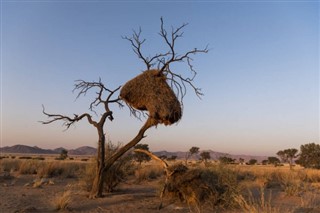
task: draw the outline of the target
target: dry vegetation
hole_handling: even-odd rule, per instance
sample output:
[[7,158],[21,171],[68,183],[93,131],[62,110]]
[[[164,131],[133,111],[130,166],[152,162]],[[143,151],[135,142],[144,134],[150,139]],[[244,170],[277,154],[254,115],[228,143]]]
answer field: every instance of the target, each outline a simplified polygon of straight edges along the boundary
[[85,162],[80,159],[59,161],[47,158],[43,160],[34,159],[2,158],[0,162],[0,191],[2,200],[0,202],[0,212],[52,212],[56,211],[93,212],[151,212],[155,211],[170,212],[262,212],[268,213],[297,212],[320,212],[320,170],[306,169],[297,166],[292,170],[285,166],[281,167],[266,166],[230,165],[193,163],[186,167],[176,162],[171,162],[170,169],[176,171],[169,181],[167,189],[164,194],[162,210],[157,209],[160,203],[159,195],[164,184],[164,170],[157,162],[151,161],[142,165],[126,160],[121,163],[126,166],[115,165],[113,172],[106,181],[106,197],[93,200],[88,199],[88,191],[94,175],[94,159]]

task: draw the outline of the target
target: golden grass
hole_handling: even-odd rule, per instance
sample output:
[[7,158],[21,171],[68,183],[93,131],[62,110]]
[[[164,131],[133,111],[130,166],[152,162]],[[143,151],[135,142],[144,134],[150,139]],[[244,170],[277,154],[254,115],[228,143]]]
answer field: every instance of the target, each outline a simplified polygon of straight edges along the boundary
[[[190,209],[194,211],[202,211],[202,209],[211,207],[212,211],[221,212],[233,211],[238,212],[264,212],[268,213],[293,212],[303,212],[307,209],[312,209],[316,211],[320,209],[320,170],[310,169],[305,169],[297,166],[292,170],[286,167],[235,165],[214,165],[206,166],[199,164],[191,166],[190,170],[194,170],[201,171],[201,181],[207,182],[207,186],[213,187],[219,193],[214,193],[203,200],[199,199],[198,193],[200,182],[195,181],[194,187],[186,187],[186,191],[180,189],[186,198],[186,202],[190,205]],[[0,160],[0,171],[5,172],[21,174],[36,174],[38,178],[47,177],[80,177],[84,182],[89,183],[95,173],[94,170],[93,162],[58,161],[18,159],[13,159],[8,158]],[[134,172],[131,177],[140,182],[163,178],[164,169],[152,161],[150,161]],[[60,210],[67,209],[71,202],[71,192],[67,192],[58,195],[54,205]],[[294,200],[289,207],[282,206],[276,203],[280,199]]]
[[54,200],[53,201],[53,202],[55,209],[60,211],[65,210],[70,210],[70,204],[72,201],[72,194],[70,190],[63,192],[63,194],[61,195],[58,194]]
[[136,169],[134,174],[135,176],[136,182],[140,183],[141,182],[150,180],[159,178],[161,176],[164,174],[164,171],[162,167],[158,165],[144,165],[143,167],[139,168]]

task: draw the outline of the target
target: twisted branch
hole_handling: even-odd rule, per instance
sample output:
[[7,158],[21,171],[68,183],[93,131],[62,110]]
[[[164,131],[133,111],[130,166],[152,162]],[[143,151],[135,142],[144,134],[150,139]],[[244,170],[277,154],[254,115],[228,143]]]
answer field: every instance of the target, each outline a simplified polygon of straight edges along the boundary
[[[101,104],[103,104],[105,112],[102,115],[99,122],[93,120],[92,117],[89,113],[84,113],[80,115],[74,114],[74,117],[72,117],[60,114],[51,114],[46,112],[44,106],[42,105],[43,110],[42,112],[50,119],[46,121],[39,121],[43,124],[48,124],[52,123],[56,121],[63,121],[63,126],[66,126],[66,130],[70,128],[74,124],[84,118],[87,118],[88,122],[96,127],[104,125],[106,118],[112,121],[114,119],[113,114],[109,107],[109,103],[116,103],[120,108],[124,106],[119,98],[111,99],[114,94],[121,88],[119,87],[113,90],[106,88],[99,77],[99,82],[92,81],[94,82],[89,82],[82,80],[77,80],[74,86],[73,92],[78,91],[76,98],[77,100],[81,95],[85,96],[89,90],[96,88],[98,89],[97,95],[94,100],[90,103],[89,110],[97,114],[94,109]],[[105,99],[104,94],[105,92],[109,94],[107,96]]]

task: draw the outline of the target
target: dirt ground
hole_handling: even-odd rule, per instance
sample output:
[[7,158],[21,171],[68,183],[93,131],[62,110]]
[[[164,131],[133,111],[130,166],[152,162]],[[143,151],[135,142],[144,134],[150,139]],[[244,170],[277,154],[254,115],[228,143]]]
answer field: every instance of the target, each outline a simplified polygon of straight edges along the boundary
[[[25,175],[13,174],[7,176],[2,174],[0,180],[0,213],[7,213],[38,212],[42,213],[49,212],[57,212],[56,208],[57,198],[61,198],[65,192],[71,193],[68,208],[59,212],[69,212],[102,213],[106,212],[111,213],[127,213],[135,212],[139,213],[166,212],[170,213],[189,212],[196,212],[196,210],[189,208],[187,204],[165,198],[163,204],[163,209],[157,210],[160,203],[159,194],[159,179],[147,181],[140,183],[136,183],[133,181],[129,181],[120,185],[118,190],[105,196],[106,197],[95,199],[88,199],[88,192],[85,191],[80,181],[76,178],[64,178],[58,177],[45,179],[38,179],[36,175]],[[272,204],[278,207],[277,210],[268,211],[266,212],[283,213],[287,212],[296,213],[320,213],[320,208],[300,208],[301,200],[298,196],[288,197],[283,192],[274,190],[264,192],[267,194],[272,191]],[[233,213],[244,212],[240,210],[234,211],[219,210],[218,213],[223,212]],[[209,208],[207,209],[202,209],[202,212],[214,212]],[[318,197],[320,192],[314,191]],[[258,192],[255,197],[259,197]],[[308,197],[305,201],[307,203]]]
[[108,194],[105,197],[97,199],[87,199],[88,193],[79,186],[79,181],[74,178],[67,178],[63,179],[59,178],[45,179],[41,181],[45,182],[39,186],[34,187],[34,182],[39,181],[36,176],[28,175],[22,175],[15,177],[7,177],[1,181],[0,190],[0,213],[37,212],[45,213],[46,212],[56,212],[55,201],[57,197],[61,197],[65,191],[71,191],[71,200],[69,210],[65,210],[60,212],[90,212],[95,213],[110,212],[139,212],[144,213],[155,212],[189,212],[189,208],[183,204],[179,205],[170,203],[170,201],[164,200],[164,208],[159,211],[157,208],[160,202],[159,197],[157,192],[158,188],[158,181],[146,182],[142,184],[137,184],[123,183],[116,192]]

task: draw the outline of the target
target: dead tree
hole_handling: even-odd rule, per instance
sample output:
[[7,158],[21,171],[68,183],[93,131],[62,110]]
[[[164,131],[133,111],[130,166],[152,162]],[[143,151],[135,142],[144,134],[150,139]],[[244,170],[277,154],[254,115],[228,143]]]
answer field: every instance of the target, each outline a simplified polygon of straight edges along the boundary
[[[77,97],[87,94],[89,90],[94,89],[98,90],[96,98],[91,103],[89,108],[91,112],[95,112],[96,107],[103,105],[103,112],[100,117],[99,121],[95,121],[89,113],[85,113],[71,117],[59,114],[51,114],[46,112],[43,106],[43,113],[48,117],[48,121],[42,121],[42,124],[49,124],[58,121],[63,121],[67,129],[80,120],[85,119],[97,129],[98,137],[98,146],[97,171],[90,194],[90,198],[101,197],[103,192],[103,176],[114,163],[119,158],[138,143],[145,137],[144,134],[149,128],[158,124],[158,122],[150,117],[148,117],[136,136],[129,142],[112,155],[105,158],[105,135],[104,128],[107,118],[111,121],[114,119],[113,114],[109,107],[110,104],[115,104],[123,107],[120,97],[114,98],[115,94],[119,91],[120,87],[116,88],[115,90],[111,90],[105,87],[101,80],[97,82],[89,82],[81,80],[76,81],[74,90],[79,91]],[[159,34],[167,45],[169,50],[165,53],[159,53],[152,57],[145,57],[142,53],[141,47],[145,40],[140,38],[141,32],[141,28],[138,32],[134,31],[132,37],[123,37],[127,40],[130,41],[134,52],[137,54],[138,58],[143,60],[148,70],[155,67],[164,75],[179,99],[180,98],[181,104],[186,93],[188,85],[192,87],[197,96],[201,96],[202,94],[200,89],[194,86],[193,81],[197,73],[193,68],[191,55],[198,53],[208,53],[208,48],[200,49],[195,48],[191,51],[187,51],[183,54],[178,54],[175,50],[177,39],[182,37],[183,34],[182,29],[188,24],[183,24],[177,28],[172,27],[170,35],[168,34],[164,27],[163,19],[161,17],[161,25]],[[176,62],[186,62],[193,76],[189,77],[184,77],[184,75],[174,72],[170,69],[170,65]],[[133,112],[133,115],[137,115],[131,106],[130,108]]]
[[58,121],[63,121],[63,125],[68,129],[77,122],[83,119],[87,119],[88,122],[96,128],[98,135],[97,166],[96,175],[93,183],[91,192],[89,197],[101,197],[103,188],[103,177],[106,164],[105,159],[105,144],[106,140],[105,135],[104,128],[107,118],[111,121],[114,119],[113,114],[109,107],[110,104],[116,104],[122,106],[121,100],[118,98],[113,98],[114,94],[121,88],[119,87],[114,90],[111,90],[105,87],[99,78],[99,82],[89,82],[81,80],[77,81],[74,88],[74,91],[78,91],[77,99],[82,95],[86,95],[89,90],[94,89],[99,90],[96,92],[97,96],[95,98],[90,104],[89,110],[96,114],[95,110],[99,105],[103,106],[103,112],[100,117],[98,121],[94,120],[91,114],[87,113],[84,113],[80,115],[74,114],[73,118],[69,116],[58,114],[51,114],[46,112],[43,105],[43,113],[48,116],[49,120],[40,122],[43,124],[49,124]]

